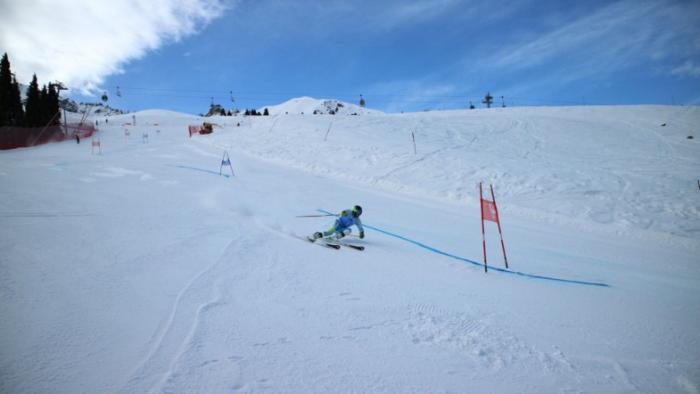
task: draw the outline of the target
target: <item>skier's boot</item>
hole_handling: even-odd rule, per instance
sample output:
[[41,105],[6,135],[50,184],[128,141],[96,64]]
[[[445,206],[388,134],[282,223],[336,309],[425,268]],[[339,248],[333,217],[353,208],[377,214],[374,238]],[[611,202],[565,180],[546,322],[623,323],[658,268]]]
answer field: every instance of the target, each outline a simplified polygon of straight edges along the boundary
[[312,237],[315,240],[319,239],[323,237],[323,234],[320,232],[315,232]]

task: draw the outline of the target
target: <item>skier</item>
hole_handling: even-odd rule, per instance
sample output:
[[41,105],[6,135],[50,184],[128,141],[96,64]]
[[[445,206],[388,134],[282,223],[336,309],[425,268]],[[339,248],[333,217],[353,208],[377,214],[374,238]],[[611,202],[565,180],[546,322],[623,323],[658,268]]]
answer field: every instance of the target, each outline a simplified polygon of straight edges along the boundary
[[311,242],[324,237],[332,237],[337,240],[351,233],[351,226],[356,225],[359,231],[359,238],[364,239],[364,229],[360,217],[362,213],[362,209],[359,205],[355,205],[352,209],[347,209],[342,211],[332,227],[328,230],[324,232],[316,232],[310,238]]

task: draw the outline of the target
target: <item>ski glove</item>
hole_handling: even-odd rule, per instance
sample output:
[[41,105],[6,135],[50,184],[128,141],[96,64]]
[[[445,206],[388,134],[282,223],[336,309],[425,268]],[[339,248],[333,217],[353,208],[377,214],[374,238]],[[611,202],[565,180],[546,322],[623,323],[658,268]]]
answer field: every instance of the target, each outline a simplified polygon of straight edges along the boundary
[[364,231],[361,231],[359,234],[359,238],[362,239],[364,238]]

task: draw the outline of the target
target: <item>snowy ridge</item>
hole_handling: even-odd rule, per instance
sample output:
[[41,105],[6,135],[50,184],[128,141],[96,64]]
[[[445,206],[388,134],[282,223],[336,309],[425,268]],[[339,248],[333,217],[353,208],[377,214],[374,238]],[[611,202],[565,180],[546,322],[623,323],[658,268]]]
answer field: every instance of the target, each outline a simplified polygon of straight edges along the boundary
[[266,107],[271,115],[287,114],[290,115],[298,115],[302,114],[311,115],[315,114],[320,115],[373,115],[382,114],[381,111],[365,108],[358,105],[340,101],[333,99],[317,99],[309,97],[302,97],[293,99],[281,104],[260,108],[261,113]]
[[77,109],[77,111],[73,111],[81,114],[88,113],[92,116],[108,116],[121,115],[125,113],[124,111],[110,107],[111,106],[101,103],[79,103]]

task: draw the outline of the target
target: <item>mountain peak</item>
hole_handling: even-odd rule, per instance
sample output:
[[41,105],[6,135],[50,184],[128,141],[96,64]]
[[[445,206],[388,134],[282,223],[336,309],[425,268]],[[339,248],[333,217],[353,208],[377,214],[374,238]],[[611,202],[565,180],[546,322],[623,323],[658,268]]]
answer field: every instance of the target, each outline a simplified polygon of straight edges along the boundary
[[383,112],[376,110],[368,109],[355,104],[349,103],[334,99],[318,99],[306,96],[291,99],[281,104],[272,106],[267,106],[260,109],[261,113],[266,107],[271,115],[284,114],[313,114],[322,115],[326,114],[333,115],[358,115],[379,114]]

